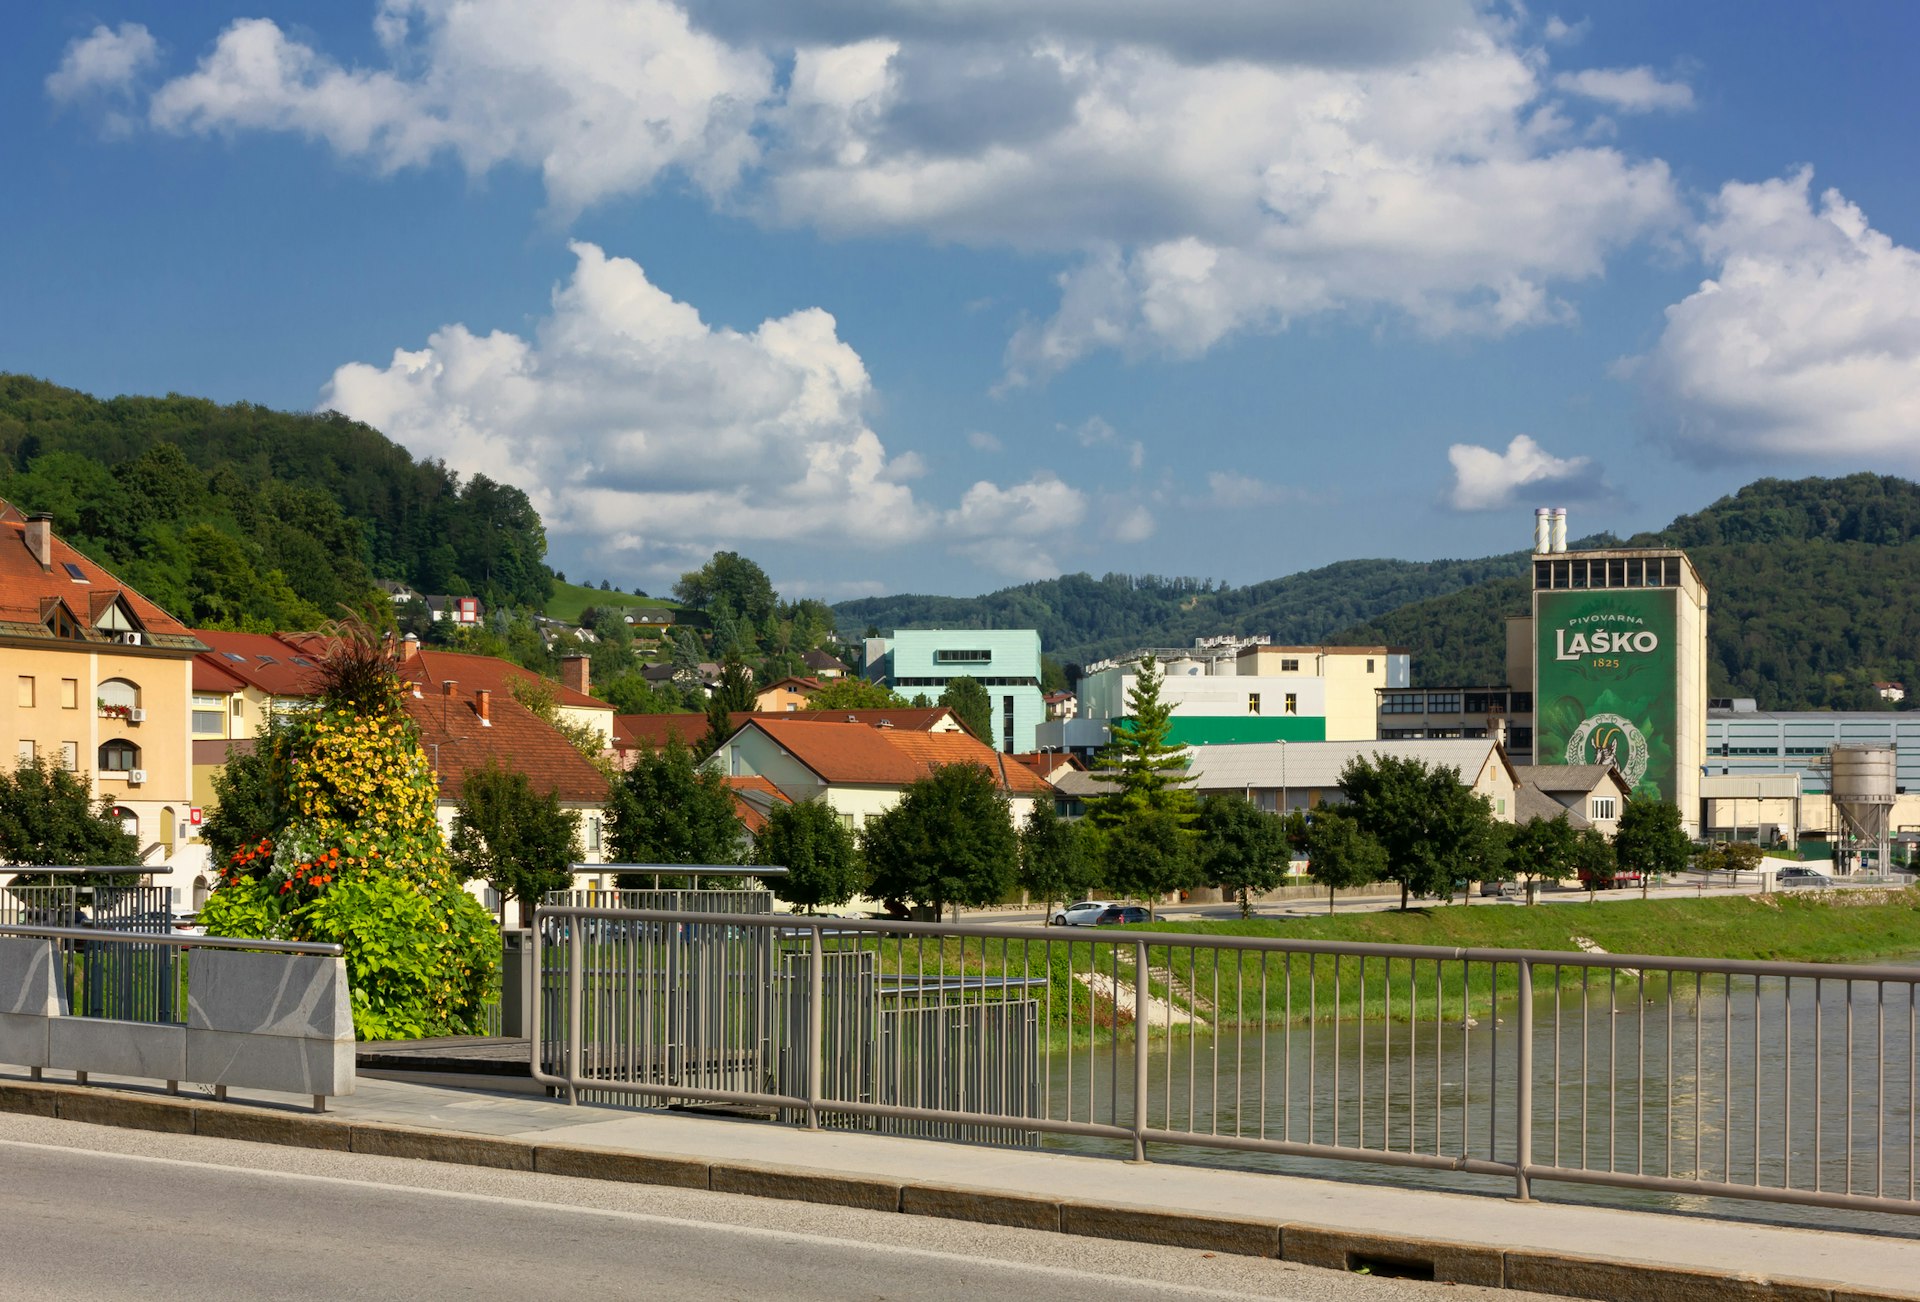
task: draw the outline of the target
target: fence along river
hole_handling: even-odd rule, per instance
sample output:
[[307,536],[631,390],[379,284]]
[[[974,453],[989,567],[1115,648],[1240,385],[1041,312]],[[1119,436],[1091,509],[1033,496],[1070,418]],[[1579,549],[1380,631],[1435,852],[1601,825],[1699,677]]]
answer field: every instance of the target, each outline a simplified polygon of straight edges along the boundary
[[1644,1205],[1685,1206],[1706,1197],[1802,1205],[1792,1219],[1870,1218],[1918,1233],[1915,1148],[1916,965],[1833,966],[1495,950],[1471,951],[1144,932],[1084,934],[689,911],[543,908],[540,1077],[584,1098],[747,1105],[803,1123],[1331,1174],[1369,1163],[1376,1177],[1527,1192],[1535,1181]]

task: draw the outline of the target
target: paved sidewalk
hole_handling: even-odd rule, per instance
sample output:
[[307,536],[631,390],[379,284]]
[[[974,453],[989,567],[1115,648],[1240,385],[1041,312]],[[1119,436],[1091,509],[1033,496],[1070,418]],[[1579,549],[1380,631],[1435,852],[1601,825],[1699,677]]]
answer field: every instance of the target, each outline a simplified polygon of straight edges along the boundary
[[[288,1111],[303,1100],[240,1091],[226,1108],[189,1087],[193,1109],[235,1129],[283,1118],[288,1133],[353,1135],[354,1150],[400,1126],[416,1132],[397,1154],[496,1165],[524,1150],[528,1169],[561,1169],[532,1161],[540,1152],[564,1156],[579,1174],[596,1174],[593,1154],[661,1159],[606,1167],[608,1177],[676,1184],[696,1177],[706,1187],[736,1190],[979,1219],[1024,1219],[1036,1209],[1070,1231],[1150,1241],[1212,1243],[1180,1227],[1212,1224],[1224,1251],[1258,1251],[1262,1232],[1290,1259],[1343,1267],[1371,1258],[1437,1263],[1438,1276],[1578,1296],[1633,1298],[1920,1298],[1920,1244],[1913,1239],[1484,1196],[1155,1163],[1137,1165],[1116,1160],[797,1128],[759,1122],[566,1104],[534,1095],[362,1077],[356,1095],[334,1101],[329,1117],[306,1122]],[[73,1118],[166,1129],[151,1121],[111,1119],[114,1099],[131,1112],[162,1110],[115,1090],[52,1088]],[[14,1071],[0,1089],[12,1102],[24,1072]],[[432,1152],[435,1135],[445,1137],[446,1153]],[[986,1197],[955,1202],[963,1190]]]

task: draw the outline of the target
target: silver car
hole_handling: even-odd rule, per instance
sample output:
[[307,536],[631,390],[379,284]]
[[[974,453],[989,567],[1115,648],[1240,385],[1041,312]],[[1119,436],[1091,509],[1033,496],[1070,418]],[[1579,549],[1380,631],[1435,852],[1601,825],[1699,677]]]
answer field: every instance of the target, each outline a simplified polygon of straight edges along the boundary
[[1114,906],[1111,901],[1083,900],[1066,906],[1054,914],[1050,920],[1050,925],[1063,926],[1092,926],[1103,911]]

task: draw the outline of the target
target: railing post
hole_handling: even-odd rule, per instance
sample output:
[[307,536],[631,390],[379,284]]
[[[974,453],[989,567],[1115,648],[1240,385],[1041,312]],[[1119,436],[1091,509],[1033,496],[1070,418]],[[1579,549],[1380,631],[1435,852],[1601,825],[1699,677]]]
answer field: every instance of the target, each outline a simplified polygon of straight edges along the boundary
[[824,993],[824,963],[821,924],[817,919],[810,922],[809,936],[807,1024],[806,1031],[806,1130],[820,1130],[820,1106],[822,1097]]
[[1148,1045],[1149,1013],[1148,953],[1146,940],[1142,939],[1135,942],[1133,1021],[1135,1038],[1134,1053],[1133,1162],[1146,1163],[1145,1137],[1148,1126],[1148,1093],[1149,1071]]
[[1532,965],[1530,959],[1518,959],[1518,996],[1516,1050],[1516,1085],[1515,1164],[1516,1200],[1530,1201],[1530,1175],[1532,1140],[1533,1077],[1532,1071],[1534,1002]]
[[584,959],[582,941],[586,920],[575,915],[567,918],[568,952],[568,1039],[566,1054],[568,1104],[578,1105],[578,1081],[581,1077],[581,1049],[584,1032]]

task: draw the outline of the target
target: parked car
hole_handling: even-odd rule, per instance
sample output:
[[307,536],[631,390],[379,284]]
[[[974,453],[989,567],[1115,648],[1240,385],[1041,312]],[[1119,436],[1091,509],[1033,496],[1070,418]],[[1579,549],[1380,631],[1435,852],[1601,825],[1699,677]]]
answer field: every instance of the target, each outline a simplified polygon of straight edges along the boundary
[[1817,870],[1800,867],[1791,867],[1780,870],[1776,879],[1778,888],[1784,889],[1833,887],[1833,882],[1830,876]]
[[1150,922],[1150,914],[1146,908],[1138,906],[1116,906],[1105,907],[1093,920],[1091,925],[1103,926],[1136,924]]
[[1065,926],[1070,925],[1092,925],[1095,917],[1100,911],[1113,907],[1112,902],[1097,900],[1083,900],[1067,905],[1053,915],[1049,925]]

